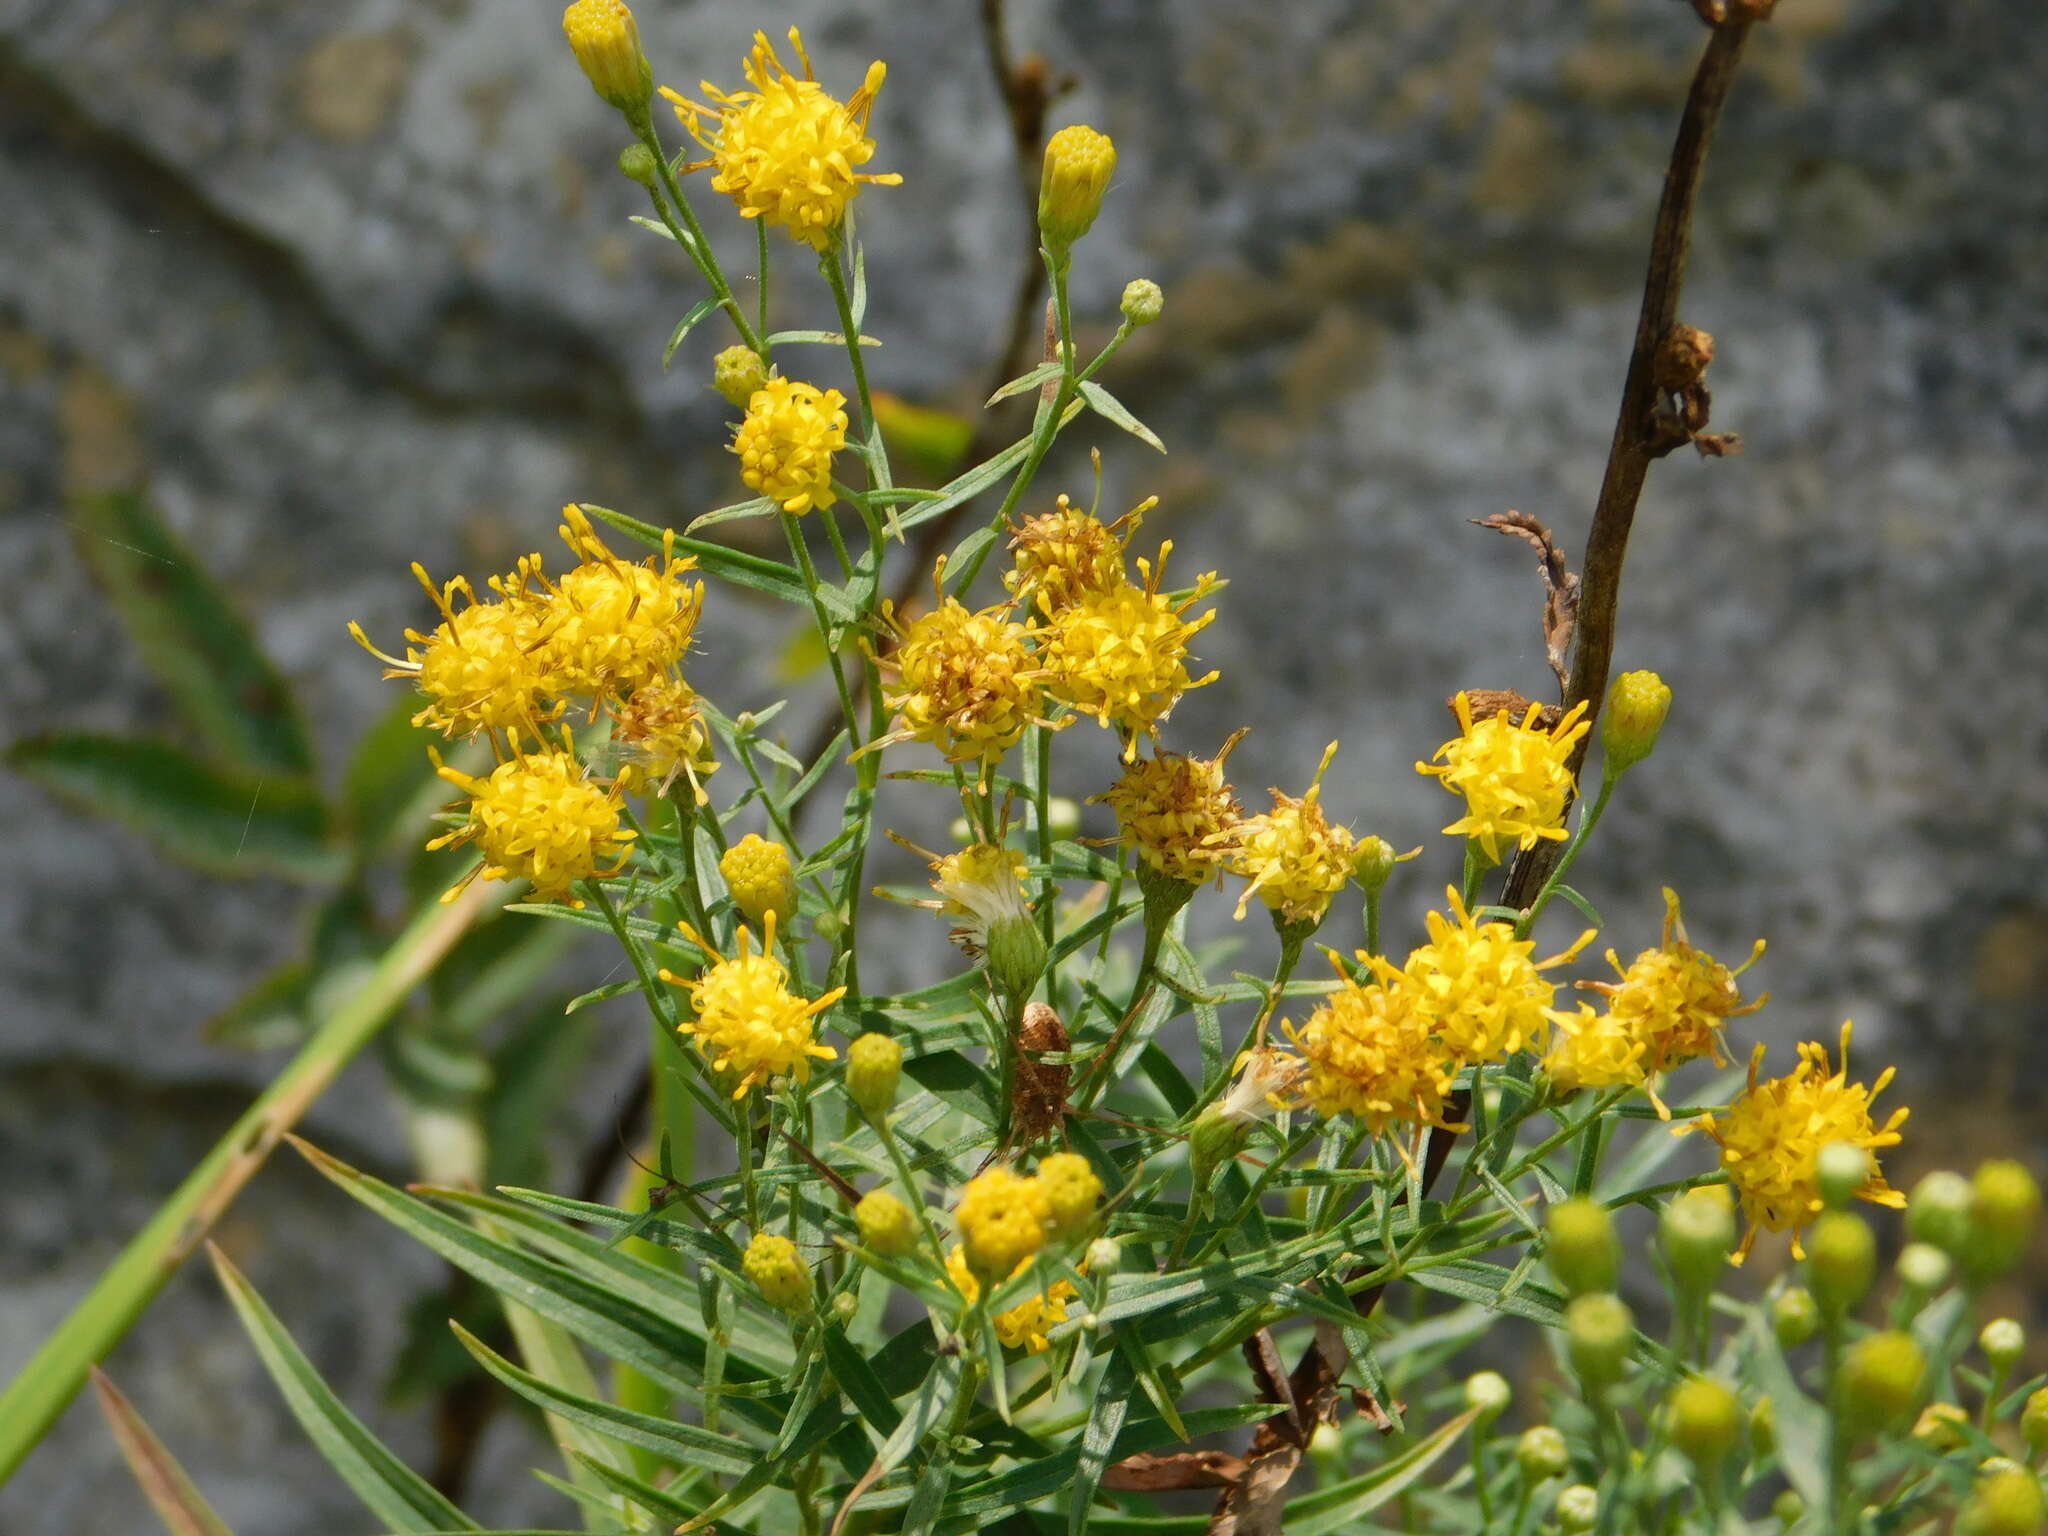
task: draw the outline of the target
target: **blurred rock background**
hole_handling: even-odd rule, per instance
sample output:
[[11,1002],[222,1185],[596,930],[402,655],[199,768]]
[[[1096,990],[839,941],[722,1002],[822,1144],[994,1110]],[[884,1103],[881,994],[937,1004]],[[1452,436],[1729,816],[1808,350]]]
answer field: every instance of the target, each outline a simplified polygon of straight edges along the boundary
[[[241,603],[302,693],[331,762],[389,700],[343,623],[386,637],[425,616],[404,564],[488,570],[552,541],[556,507],[573,496],[676,524],[739,495],[703,329],[662,373],[660,344],[695,295],[670,247],[625,223],[642,196],[609,168],[623,137],[562,50],[553,0],[0,0],[0,704],[6,732],[148,726],[163,705],[71,548],[67,497],[139,479]],[[1853,1015],[1868,1049],[1906,1061],[1924,1162],[2040,1135],[2033,1097],[2048,1021],[2048,527],[2040,505],[2048,389],[2048,25],[2004,0],[1786,0],[1754,41],[1709,168],[1683,319],[1716,334],[1715,423],[1749,448],[1726,463],[1674,455],[1652,474],[1625,587],[1620,664],[1662,670],[1679,698],[1657,759],[1634,777],[1584,884],[1625,953],[1653,940],[1661,882],[1678,886],[1696,939],[1733,953],[1768,935],[1766,1037],[1824,1032]],[[1054,116],[1107,129],[1122,151],[1117,185],[1077,267],[1077,307],[1102,327],[1127,277],[1160,279],[1168,311],[1107,380],[1172,446],[1167,461],[1101,427],[1112,507],[1157,492],[1178,566],[1231,577],[1202,653],[1224,676],[1182,705],[1170,739],[1200,751],[1249,722],[1235,780],[1300,788],[1328,736],[1346,743],[1325,798],[1337,816],[1411,846],[1448,820],[1448,801],[1410,768],[1447,733],[1441,699],[1461,685],[1546,689],[1530,558],[1466,520],[1517,506],[1582,541],[1633,327],[1649,219],[1701,26],[1679,0],[1017,0],[1013,39],[1079,82]],[[196,1027],[299,942],[292,886],[207,880],[1,776],[0,1374],[11,1374],[276,1063],[207,1045]],[[984,387],[1026,241],[1005,125],[970,2],[643,0],[640,22],[661,78],[732,80],[751,29],[802,23],[824,80],[844,90],[885,56],[876,161],[908,182],[863,200],[880,383],[915,400],[966,408]],[[284,1536],[362,1529],[364,1518],[289,1423],[208,1276],[176,1282],[110,1367],[235,1527]],[[432,1281],[434,1264],[285,1157],[251,1188],[223,1236],[345,1396],[420,1462],[431,1456],[425,1413],[379,1400],[401,1329],[388,1300]],[[0,1497],[0,1530],[42,1536],[147,1524],[96,1414],[81,1404]],[[731,709],[759,704],[789,621],[718,591],[695,677]],[[310,1120],[313,1138],[388,1172],[406,1162],[374,1065],[359,1066]],[[500,1417],[470,1504],[487,1521],[559,1520],[560,1501],[525,1477],[525,1429]],[[824,305],[791,281],[779,324],[816,324]],[[1083,491],[1079,451],[1039,483]],[[617,1081],[604,1073],[582,1105],[595,1126]],[[740,270],[752,243],[721,216]],[[1442,874],[1395,888],[1418,903]]]

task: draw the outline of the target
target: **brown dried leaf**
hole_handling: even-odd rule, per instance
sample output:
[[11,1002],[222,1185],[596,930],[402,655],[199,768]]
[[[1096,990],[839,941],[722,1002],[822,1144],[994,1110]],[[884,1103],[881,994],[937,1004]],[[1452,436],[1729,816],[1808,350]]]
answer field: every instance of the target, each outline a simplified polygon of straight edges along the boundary
[[[1474,720],[1484,720],[1506,712],[1518,723],[1525,719],[1533,701],[1512,689],[1489,689],[1471,688],[1464,690]],[[1546,730],[1553,729],[1561,717],[1561,711],[1557,705],[1538,705],[1537,725]],[[1456,700],[1454,696],[1446,700],[1446,708],[1456,715]]]
[[1281,1518],[1284,1510],[1286,1490],[1303,1458],[1303,1448],[1293,1444],[1283,1444],[1253,1457],[1243,1474],[1219,1502],[1207,1528],[1207,1536],[1282,1536]]
[[1203,1487],[1228,1487],[1234,1485],[1246,1472],[1246,1463],[1222,1451],[1208,1450],[1168,1454],[1142,1453],[1128,1457],[1104,1470],[1099,1486],[1106,1491],[1150,1492]]
[[1543,631],[1548,659],[1562,692],[1569,686],[1566,660],[1576,623],[1579,597],[1579,577],[1570,570],[1565,556],[1548,529],[1533,515],[1512,511],[1475,521],[1477,525],[1530,543],[1539,553],[1539,570],[1545,589]]

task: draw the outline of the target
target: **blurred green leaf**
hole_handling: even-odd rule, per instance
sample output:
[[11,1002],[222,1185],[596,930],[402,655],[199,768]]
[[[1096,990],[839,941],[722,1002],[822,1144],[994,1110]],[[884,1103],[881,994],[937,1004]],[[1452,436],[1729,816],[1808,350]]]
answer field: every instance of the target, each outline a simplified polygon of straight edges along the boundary
[[454,791],[435,775],[426,753],[429,745],[444,744],[440,734],[411,724],[421,701],[409,688],[367,731],[351,756],[342,785],[342,800],[359,862],[366,862],[402,839],[408,840],[437,803],[451,798]]
[[113,1433],[123,1457],[151,1505],[172,1536],[234,1536],[197,1489],[186,1472],[107,1375],[95,1365],[90,1375],[99,1406]]
[[317,788],[304,778],[251,775],[213,766],[170,745],[152,740],[84,734],[53,734],[17,740],[7,751],[7,764],[83,810],[107,816],[148,837],[175,858],[212,872],[236,876],[275,875],[312,882],[331,880],[346,868],[346,854],[330,839],[326,812]]
[[69,521],[77,549],[128,628],[145,660],[170,694],[181,717],[223,761],[256,774],[310,775],[315,760],[286,680],[256,644],[252,632],[225,595],[139,493],[123,491],[81,498],[73,505]]

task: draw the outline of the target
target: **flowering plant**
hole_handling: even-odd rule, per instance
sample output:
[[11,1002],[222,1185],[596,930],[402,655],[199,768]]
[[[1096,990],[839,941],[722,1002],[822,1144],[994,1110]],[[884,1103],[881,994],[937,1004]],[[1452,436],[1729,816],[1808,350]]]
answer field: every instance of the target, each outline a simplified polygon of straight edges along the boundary
[[[880,62],[845,101],[758,37],[738,89],[660,90],[621,0],[576,0],[564,20],[575,59],[636,137],[621,163],[708,289],[669,345],[720,316],[739,338],[715,360],[715,385],[741,414],[729,446],[751,498],[696,520],[773,519],[787,562],[580,503],[561,510],[566,570],[533,553],[483,582],[421,578],[440,621],[379,658],[418,695],[416,723],[474,752],[432,844],[476,854],[456,888],[610,937],[652,1022],[653,1180],[604,1203],[523,1188],[395,1187],[300,1143],[321,1173],[502,1298],[513,1354],[455,1326],[481,1368],[544,1413],[564,1461],[558,1485],[591,1530],[1160,1532],[1936,1530],[2027,1532],[2042,1526],[2048,1390],[2022,1375],[2019,1325],[1972,1312],[2026,1249],[2040,1197],[2024,1168],[2002,1161],[1920,1185],[1883,1327],[1866,1322],[1876,1242],[1857,1205],[1906,1206],[1879,1166],[1907,1119],[1848,1050],[1809,1042],[1782,1076],[1730,1037],[1765,1001],[1733,967],[1693,943],[1670,891],[1656,941],[1604,975],[1580,962],[1605,924],[1567,879],[1627,775],[1650,758],[1673,695],[1648,671],[1606,679],[1617,565],[1577,584],[1541,526],[1504,525],[1544,548],[1561,706],[1467,688],[1450,701],[1455,734],[1416,768],[1454,796],[1455,877],[1438,904],[1397,888],[1397,843],[1334,819],[1331,744],[1302,790],[1249,814],[1225,773],[1236,741],[1170,744],[1177,702],[1204,683],[1199,638],[1230,615],[1215,572],[1168,584],[1169,541],[1140,541],[1149,500],[1120,518],[1030,498],[1056,438],[1100,423],[1157,442],[1100,381],[1133,331],[1163,318],[1158,286],[1133,280],[1107,343],[1084,357],[1067,295],[1072,265],[1114,178],[1115,145],[1078,124],[1046,142],[1037,217],[1050,309],[1047,355],[995,393],[1038,396],[1029,431],[933,489],[900,483],[863,345],[866,276],[853,211],[901,176],[866,171]],[[813,752],[767,735],[782,701],[706,697],[687,675],[698,619],[732,585],[786,599],[814,629],[838,716]],[[930,897],[961,953],[927,986],[887,993],[866,972],[878,790],[890,770],[960,812],[958,847],[930,854]],[[382,1526],[415,1532],[480,1528],[375,1442],[323,1385],[250,1283],[216,1253],[219,1275],[296,1413]],[[1506,1378],[1450,1369],[1507,1319],[1547,1341],[1552,1365],[1512,1442]],[[839,315],[837,334],[769,329],[771,254],[789,244],[815,265]],[[1276,935],[1270,976],[1214,978],[1188,924],[1201,900]],[[694,171],[760,231],[755,305],[741,305],[686,188]],[[1641,433],[1726,453],[1691,404],[1699,374],[1652,378]],[[1099,729],[1117,742],[1114,782],[1063,780],[1059,738]],[[1804,1272],[1744,1291],[1729,1278],[1763,1237],[1784,1233]],[[1709,74],[1766,6],[1712,7]],[[1627,1268],[1616,1224],[1655,1232],[1654,1263]],[[680,160],[655,126],[662,99],[705,159]],[[943,554],[925,535],[991,500],[982,522]],[[1103,806],[1103,837],[1078,837],[1079,799]],[[883,576],[908,561],[913,584],[897,602]],[[617,1367],[602,1392],[586,1350]]]

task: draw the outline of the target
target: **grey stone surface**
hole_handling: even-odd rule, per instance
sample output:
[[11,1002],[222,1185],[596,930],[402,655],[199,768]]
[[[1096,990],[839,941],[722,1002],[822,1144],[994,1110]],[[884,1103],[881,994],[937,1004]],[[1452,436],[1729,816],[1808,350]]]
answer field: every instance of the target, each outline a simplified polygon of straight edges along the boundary
[[[5,731],[159,723],[163,706],[69,550],[64,495],[140,472],[300,685],[331,765],[387,696],[341,629],[354,616],[384,637],[421,615],[403,566],[487,569],[552,540],[553,509],[574,496],[677,522],[738,493],[701,332],[663,375],[660,342],[693,296],[670,249],[623,222],[640,195],[608,169],[621,136],[563,55],[551,6],[498,1],[0,0],[0,668]],[[1584,880],[1625,953],[1653,938],[1659,883],[1678,885],[1700,941],[1734,952],[1769,935],[1767,1036],[1829,1031],[1842,1016],[1920,1062],[1921,1102],[1977,1096],[1963,1140],[2032,1133],[2019,1093],[2048,1019],[2048,622],[2040,425],[2048,403],[2048,134],[2037,111],[2048,27],[2000,0],[1785,0],[1747,62],[1708,177],[1685,319],[1717,334],[1716,421],[1750,446],[1732,462],[1671,458],[1654,472],[1626,583],[1620,661],[1661,669],[1680,696],[1663,747],[1632,783]],[[1159,278],[1168,306],[1109,381],[1174,447],[1166,462],[1103,428],[1112,503],[1158,492],[1179,565],[1232,578],[1202,650],[1224,677],[1183,704],[1170,738],[1199,750],[1250,722],[1237,782],[1299,788],[1329,736],[1346,742],[1326,795],[1334,813],[1407,845],[1430,840],[1450,802],[1410,770],[1446,734],[1440,699],[1463,684],[1543,688],[1535,584],[1523,551],[1465,523],[1513,505],[1582,540],[1631,333],[1648,221],[1699,24],[1677,0],[1061,1],[1013,7],[1019,38],[1080,78],[1059,119],[1094,121],[1120,143],[1119,181],[1077,268],[1076,303],[1099,329],[1128,276]],[[0,1039],[9,1181],[0,1292],[0,1372],[20,1361],[272,1065],[205,1046],[194,1025],[297,943],[290,888],[200,879],[0,778]],[[641,24],[665,79],[731,78],[750,27],[803,23],[828,83],[886,56],[877,162],[909,180],[864,202],[880,383],[916,398],[964,404],[982,384],[1021,246],[1003,132],[967,5],[647,3]],[[286,1422],[206,1278],[183,1278],[113,1364],[243,1533],[325,1533],[367,1528]],[[374,1406],[394,1335],[384,1287],[433,1267],[295,1169],[267,1171],[235,1218],[254,1275],[354,1400],[418,1453],[420,1420]],[[146,1522],[90,1409],[78,1409],[0,1500],[0,1530],[52,1536]],[[762,702],[756,658],[779,644],[786,617],[721,593],[706,627],[700,684],[735,707]],[[314,1116],[314,1135],[402,1169],[391,1112],[367,1067]],[[527,1445],[504,1436],[479,1516],[564,1518],[517,1470]],[[1398,888],[1414,904],[1445,877],[1437,860]],[[787,323],[824,318],[790,282]],[[1043,486],[1084,486],[1076,453]]]

